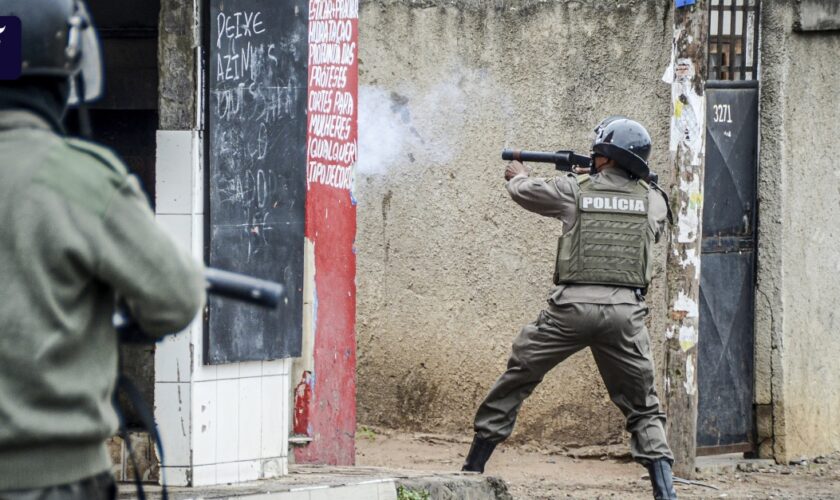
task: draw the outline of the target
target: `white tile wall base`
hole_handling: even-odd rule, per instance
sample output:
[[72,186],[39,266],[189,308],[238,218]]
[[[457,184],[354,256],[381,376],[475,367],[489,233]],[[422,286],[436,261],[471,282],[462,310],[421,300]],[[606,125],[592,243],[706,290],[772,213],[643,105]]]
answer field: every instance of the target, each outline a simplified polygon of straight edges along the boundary
[[290,409],[288,399],[290,395],[289,379],[288,375],[281,376],[263,377],[261,387],[261,412],[263,416],[263,425],[260,431],[261,457],[269,457],[288,456],[288,438],[291,428],[289,423],[290,415]]
[[193,431],[192,450],[193,464],[199,466],[235,463],[250,463],[246,468],[240,467],[237,473],[242,479],[231,479],[234,475],[231,470],[217,468],[214,481],[221,483],[275,477],[287,474],[290,392],[288,375],[267,376],[195,382],[193,386]]
[[164,214],[158,213],[156,216],[156,221],[175,242],[180,248],[187,251],[191,251],[193,243],[193,235],[192,237],[193,227],[192,220],[193,216],[190,214]]
[[216,484],[227,484],[239,482],[239,463],[235,462],[225,463],[216,464]]
[[197,382],[208,381],[214,381],[218,380],[218,371],[216,365],[204,365],[201,361],[201,352],[203,341],[201,338],[196,339],[194,335],[192,340],[193,344],[194,359],[192,375],[192,379]]
[[169,486],[190,486],[192,476],[190,467],[163,467],[161,476],[163,481]]
[[159,383],[162,382],[189,382],[191,378],[191,333],[189,327],[188,329],[175,335],[169,335],[157,344],[154,357],[155,363],[155,381]]
[[283,476],[288,474],[288,457],[277,457],[275,458],[222,463],[194,466],[193,471],[193,481],[191,486],[197,487],[257,481],[263,479],[269,479]]
[[[240,437],[239,419],[240,413],[239,409],[240,379],[222,380],[217,381],[216,420],[216,457],[218,463],[233,462],[238,460]],[[258,433],[260,429],[248,429],[248,433]]]
[[217,381],[206,381],[193,383],[193,430],[192,437],[193,465],[197,466],[214,464],[218,462],[216,452],[217,441],[216,436],[216,429],[217,419],[216,415],[217,397]]
[[238,482],[244,482],[255,481],[261,479],[261,472],[262,464],[260,460],[251,460],[253,461],[242,462],[238,462]]
[[[256,460],[262,457],[261,452],[262,426],[264,422],[262,411],[262,393],[261,388],[264,378],[243,378],[238,381],[238,405],[236,399],[232,402],[238,406],[238,460]],[[258,362],[256,367],[261,368]]]
[[196,190],[201,188],[196,181],[197,174],[200,161],[199,150],[195,144],[199,142],[197,132],[189,131],[158,131],[156,138],[157,146],[156,169],[156,209],[159,214],[188,214],[193,213],[195,208],[193,201],[197,195]]
[[[288,443],[291,396],[290,359],[209,366],[203,364],[203,323],[196,320],[187,331],[165,340],[155,352],[155,415],[163,435],[167,467],[175,477],[168,480],[172,485],[191,482],[193,486],[241,482],[281,476],[288,474]],[[157,138],[156,200],[157,218],[181,247],[189,250],[196,259],[202,260],[204,247],[204,184],[202,168],[202,137],[196,131],[158,131]]]
[[396,483],[392,480],[383,480],[375,482],[331,487],[319,487],[301,488],[290,491],[271,493],[237,496],[236,499],[249,500],[397,500]]
[[218,484],[216,480],[216,464],[208,465],[194,466],[192,473],[192,486],[202,486]]
[[278,360],[268,361],[262,362],[263,369],[262,376],[279,375],[288,375],[290,371],[291,364],[291,360],[285,359]]
[[239,378],[258,377],[262,376],[263,372],[263,366],[261,361],[257,361],[255,362],[245,362],[239,363]]
[[288,475],[288,457],[278,457],[280,458],[268,459],[263,460],[261,466],[261,474],[260,479],[270,479]]
[[190,461],[191,407],[191,388],[189,383],[155,383],[154,402],[154,415],[158,425],[163,448],[165,461],[164,466],[190,466]]

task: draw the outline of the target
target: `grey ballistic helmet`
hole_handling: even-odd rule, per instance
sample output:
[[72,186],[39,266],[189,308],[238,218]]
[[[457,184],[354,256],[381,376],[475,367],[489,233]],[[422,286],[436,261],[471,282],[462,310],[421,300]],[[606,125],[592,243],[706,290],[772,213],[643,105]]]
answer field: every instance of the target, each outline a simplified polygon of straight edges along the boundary
[[103,89],[102,58],[99,40],[86,6],[82,0],[1,0],[0,5],[0,16],[17,16],[22,22],[22,76],[67,77],[72,85],[68,105],[92,101],[101,96]]
[[646,180],[651,173],[647,161],[651,152],[652,142],[648,132],[640,123],[623,116],[610,116],[602,121],[595,130],[595,137],[592,147],[593,154],[603,156],[613,160],[622,168],[637,178]]

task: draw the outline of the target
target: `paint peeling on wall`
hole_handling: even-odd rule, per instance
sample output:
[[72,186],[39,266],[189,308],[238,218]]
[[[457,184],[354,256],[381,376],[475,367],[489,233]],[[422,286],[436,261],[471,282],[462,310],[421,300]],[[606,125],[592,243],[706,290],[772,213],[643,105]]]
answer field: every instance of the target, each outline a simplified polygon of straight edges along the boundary
[[[688,203],[681,203],[678,219],[678,229],[679,227],[678,240],[679,243],[694,243],[697,239],[700,222],[700,217],[702,213],[702,203],[703,199],[699,179],[695,176],[689,183],[681,179],[679,188],[686,196]],[[699,258],[696,266],[699,270]]]
[[689,354],[686,359],[686,379],[683,384],[687,394],[692,395],[696,392],[696,376],[693,359],[693,355]]
[[682,291],[680,291],[678,297],[674,303],[673,310],[676,311],[681,311],[686,313],[684,317],[693,318],[699,317],[698,304]]
[[666,331],[669,342],[666,354],[667,374],[672,378],[670,386],[685,389],[685,394],[677,389],[672,400],[683,409],[690,407],[690,402],[697,393],[695,353],[699,339],[699,287],[701,267],[701,250],[703,203],[703,164],[705,156],[705,131],[706,121],[703,66],[705,60],[707,20],[701,8],[694,17],[686,14],[675,15],[671,60],[662,77],[663,81],[671,86],[671,102],[672,106],[670,146],[671,157],[676,173],[676,183],[672,188],[673,199],[677,204],[675,225],[672,229],[668,265],[668,277],[670,302],[669,317],[670,323]]
[[693,348],[697,343],[698,338],[697,331],[694,326],[688,325],[690,326],[681,326],[680,328],[679,339],[680,345],[683,351],[686,352]]
[[[693,266],[695,270],[695,279],[698,280],[700,279],[700,254],[693,248],[689,248],[685,250],[685,258],[680,258],[680,264],[684,269],[689,266]],[[675,251],[675,255],[679,256],[679,252]]]
[[[673,115],[671,122],[671,133],[670,152],[676,153],[679,145],[683,145],[683,150],[690,153],[690,164],[694,166],[700,165],[703,152],[703,139],[705,119],[705,97],[696,92],[695,85],[696,70],[692,61],[687,58],[676,59],[675,50],[672,54],[672,60],[661,79],[672,86]],[[675,30],[674,44],[676,45],[683,34],[682,30]]]
[[310,371],[305,371],[300,382],[295,389],[295,401],[293,423],[293,433],[297,435],[302,435],[311,436],[311,428],[309,424],[309,412],[312,393],[313,378]]

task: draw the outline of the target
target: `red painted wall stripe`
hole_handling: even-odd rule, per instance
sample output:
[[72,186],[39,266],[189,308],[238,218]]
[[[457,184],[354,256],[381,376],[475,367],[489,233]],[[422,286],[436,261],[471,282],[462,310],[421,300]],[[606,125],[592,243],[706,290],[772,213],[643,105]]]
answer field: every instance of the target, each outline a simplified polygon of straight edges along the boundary
[[355,165],[357,157],[358,83],[358,0],[310,0],[308,100],[306,237],[314,243],[315,261],[314,346],[314,371],[305,376],[296,390],[295,405],[295,432],[302,431],[314,439],[308,446],[294,450],[297,463],[351,465],[355,462],[356,389],[355,312],[356,304],[354,243],[356,231],[356,209],[353,191]]

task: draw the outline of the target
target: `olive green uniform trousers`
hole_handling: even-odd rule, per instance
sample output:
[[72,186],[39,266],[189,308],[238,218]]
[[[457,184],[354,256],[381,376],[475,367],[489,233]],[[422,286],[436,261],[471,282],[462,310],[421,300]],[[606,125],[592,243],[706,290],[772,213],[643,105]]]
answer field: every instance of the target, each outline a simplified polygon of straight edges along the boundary
[[644,320],[648,310],[644,304],[611,304],[565,303],[558,305],[550,301],[547,309],[543,310],[536,321],[524,327],[514,343],[506,372],[499,378],[477,411],[474,427],[478,437],[494,442],[501,442],[511,434],[519,410],[523,402],[543,379],[547,372],[571,355],[586,347],[590,348],[612,401],[620,408],[626,419],[626,429],[631,435],[631,452],[635,460],[645,465],[651,460],[666,458],[673,461],[673,456],[667,444],[664,428],[665,416],[661,410],[654,383],[654,367],[650,347],[650,339]]

